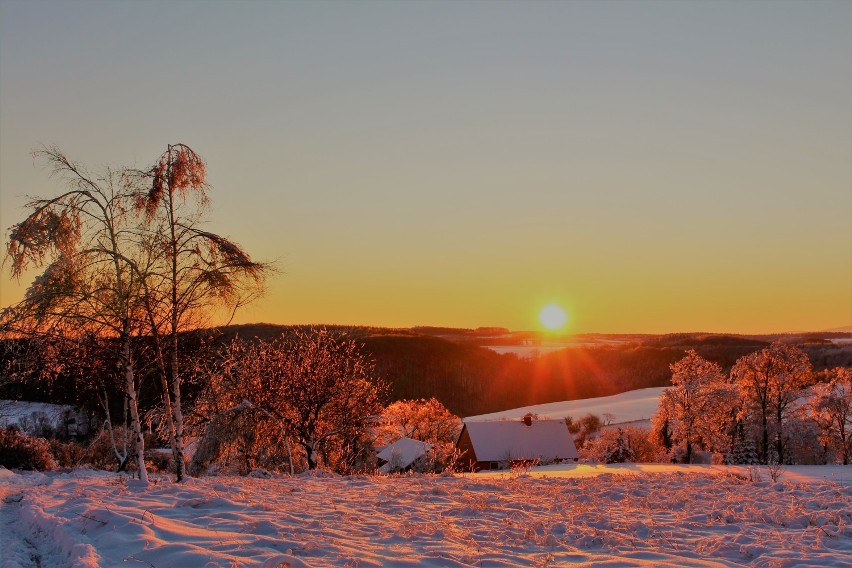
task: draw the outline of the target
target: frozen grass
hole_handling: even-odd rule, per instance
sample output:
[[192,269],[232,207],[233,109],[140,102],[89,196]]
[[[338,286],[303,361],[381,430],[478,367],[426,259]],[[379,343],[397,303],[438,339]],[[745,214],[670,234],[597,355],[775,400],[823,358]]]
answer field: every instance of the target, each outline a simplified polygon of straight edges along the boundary
[[547,566],[588,563],[598,566],[852,566],[852,489],[848,480],[840,483],[813,478],[752,481],[742,470],[725,468],[646,471],[626,467],[589,471],[575,466],[498,475],[382,477],[301,476],[293,478],[205,478],[177,486],[160,477],[146,490],[112,474],[82,470],[57,475],[0,475],[2,566],[155,566]]

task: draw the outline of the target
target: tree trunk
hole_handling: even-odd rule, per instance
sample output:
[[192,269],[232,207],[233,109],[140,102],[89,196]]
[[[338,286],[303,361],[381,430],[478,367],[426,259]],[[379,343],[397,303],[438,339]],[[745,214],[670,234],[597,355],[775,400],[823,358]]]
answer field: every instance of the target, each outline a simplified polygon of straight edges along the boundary
[[[174,459],[176,463],[176,470],[177,482],[182,482],[186,476],[183,435],[184,425],[183,421],[181,397],[181,376],[179,370],[178,343],[178,334],[180,322],[180,313],[178,301],[178,256],[179,252],[175,229],[176,223],[174,207],[174,189],[170,182],[167,198],[169,220],[171,259],[171,325],[170,329],[171,349],[171,381],[173,406],[172,407],[172,417],[174,425]],[[172,149],[170,144],[168,149],[170,154]]]
[[139,417],[134,373],[130,356],[130,351],[129,338],[125,338],[122,350],[121,357],[125,378],[125,388],[131,415],[131,428],[135,443],[135,447],[138,471],[140,481],[147,485],[148,481],[148,476],[144,459],[144,451],[145,449],[144,438]]
[[165,356],[163,350],[163,341],[155,322],[153,309],[150,305],[150,297],[145,297],[148,302],[147,309],[152,336],[155,344],[156,354],[156,363],[162,390],[162,396],[169,435],[169,441],[173,459],[176,465],[176,481],[179,482],[183,480],[185,475],[185,468],[181,468],[179,464],[182,463],[182,447],[179,452],[177,443],[173,407],[169,387],[169,383],[166,369]]
[[119,451],[115,438],[109,406],[109,400],[107,390],[103,386],[102,393],[98,393],[98,400],[104,412],[105,418],[104,426],[108,433],[113,451],[118,463],[118,471],[122,471],[126,467],[127,457],[126,436],[124,442],[123,451]]
[[171,407],[174,439],[173,455],[176,465],[176,470],[177,482],[181,482],[185,480],[186,476],[186,467],[183,435],[184,429],[184,422],[182,413],[181,394],[181,383],[178,372],[177,336],[175,335],[172,344],[172,373],[171,382],[173,403]]
[[732,460],[736,459],[733,457],[736,456],[738,451],[738,434],[741,428],[739,421],[734,417],[733,420],[733,424],[731,428],[730,440],[729,443],[730,453]]
[[768,424],[766,408],[762,410],[762,430],[761,449],[760,447],[761,455],[761,464],[768,464],[768,455],[769,443]]
[[309,470],[313,470],[316,469],[317,465],[315,450],[313,444],[301,442],[301,444],[305,450]]

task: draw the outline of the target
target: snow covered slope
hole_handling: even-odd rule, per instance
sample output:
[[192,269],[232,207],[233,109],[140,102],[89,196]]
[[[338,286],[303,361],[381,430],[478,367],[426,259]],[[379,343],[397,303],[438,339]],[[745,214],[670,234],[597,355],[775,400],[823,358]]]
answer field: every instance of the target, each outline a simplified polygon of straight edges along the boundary
[[87,434],[88,428],[85,416],[72,406],[37,402],[8,400],[0,400],[0,428],[5,428],[14,425],[25,430],[27,423],[33,424],[41,419],[55,429],[61,429],[67,425],[70,435]]
[[598,466],[592,476],[580,466],[560,469],[556,477],[520,474],[460,476],[359,476],[309,475],[263,479],[230,477],[193,479],[179,486],[156,474],[147,490],[115,474],[83,470],[52,474],[11,474],[0,469],[0,567],[49,566],[87,568],[123,566],[185,567],[220,566],[261,567],[563,566],[567,565],[635,567],[825,566],[852,567],[852,488],[847,467],[840,483],[825,481],[757,481],[715,466],[666,466],[672,471],[656,473],[627,466]]
[[467,417],[466,421],[512,420],[519,419],[528,413],[536,414],[541,418],[559,419],[569,417],[576,419],[589,414],[593,414],[603,418],[605,414],[612,414],[611,424],[644,421],[649,419],[655,414],[659,404],[659,399],[664,387],[655,387],[630,391],[613,396],[549,403],[524,407],[493,413]]

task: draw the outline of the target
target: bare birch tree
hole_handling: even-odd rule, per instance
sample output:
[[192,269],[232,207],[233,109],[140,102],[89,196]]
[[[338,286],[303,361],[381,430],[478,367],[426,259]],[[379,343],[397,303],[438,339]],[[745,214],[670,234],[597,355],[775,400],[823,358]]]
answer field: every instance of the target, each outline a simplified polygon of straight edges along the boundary
[[25,205],[29,212],[25,219],[11,228],[6,249],[12,275],[19,279],[29,267],[44,268],[43,272],[30,285],[22,302],[4,310],[2,324],[6,332],[57,333],[86,333],[111,337],[115,340],[116,356],[123,380],[122,387],[131,415],[131,426],[139,478],[147,484],[148,479],[144,459],[144,443],[137,402],[137,378],[131,343],[142,328],[143,275],[138,272],[139,253],[145,249],[139,245],[140,234],[132,208],[132,192],[125,176],[108,169],[101,177],[93,177],[79,164],[72,161],[56,148],[45,148],[34,155],[46,162],[53,176],[61,180],[66,190],[52,198],[33,198]]
[[185,478],[184,439],[184,418],[181,387],[185,374],[180,365],[180,333],[204,325],[214,311],[224,308],[229,314],[261,292],[264,278],[272,269],[271,265],[253,261],[246,251],[234,241],[203,229],[204,218],[209,203],[205,164],[201,157],[183,143],[168,146],[155,165],[145,171],[135,172],[137,181],[143,184],[136,198],[136,209],[145,213],[149,228],[154,234],[154,248],[161,253],[157,262],[149,268],[146,283],[146,308],[149,330],[154,342],[158,370],[165,395],[164,402],[178,482]]

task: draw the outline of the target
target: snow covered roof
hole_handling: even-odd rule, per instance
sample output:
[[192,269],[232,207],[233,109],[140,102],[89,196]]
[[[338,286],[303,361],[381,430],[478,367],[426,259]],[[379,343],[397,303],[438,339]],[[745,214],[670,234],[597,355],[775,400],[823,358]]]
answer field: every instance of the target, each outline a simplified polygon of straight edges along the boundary
[[465,422],[465,426],[476,454],[477,461],[500,461],[510,459],[570,459],[578,457],[575,445],[564,420],[532,420],[529,425],[520,420],[509,421]]
[[427,452],[432,446],[427,443],[406,437],[403,437],[397,441],[384,447],[377,455],[378,458],[388,462],[379,468],[379,471],[386,473],[390,472],[392,468],[404,469],[410,465],[416,460]]

